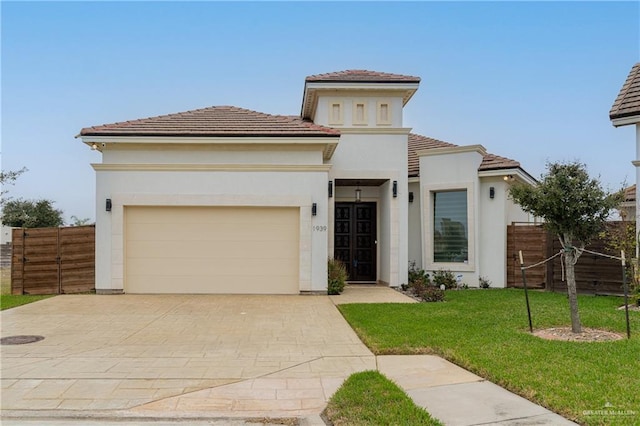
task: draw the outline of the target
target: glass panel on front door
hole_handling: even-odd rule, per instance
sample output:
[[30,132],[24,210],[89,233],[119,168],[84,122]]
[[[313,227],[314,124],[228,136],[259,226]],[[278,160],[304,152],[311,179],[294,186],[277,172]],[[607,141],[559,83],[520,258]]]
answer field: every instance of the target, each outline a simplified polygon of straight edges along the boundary
[[345,262],[349,275],[349,281],[376,281],[376,203],[336,203],[335,212],[335,246],[334,250],[335,258]]

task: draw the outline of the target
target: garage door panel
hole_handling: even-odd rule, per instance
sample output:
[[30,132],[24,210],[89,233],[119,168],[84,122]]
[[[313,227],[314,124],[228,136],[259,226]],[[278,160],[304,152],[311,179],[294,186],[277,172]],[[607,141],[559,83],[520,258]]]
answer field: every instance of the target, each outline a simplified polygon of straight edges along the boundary
[[162,224],[141,224],[129,225],[126,232],[129,238],[133,241],[166,241],[170,242],[185,241],[225,241],[229,242],[238,241],[243,241],[247,242],[256,241],[273,241],[275,236],[282,240],[288,240],[293,237],[297,237],[297,233],[290,229],[290,223],[283,226],[270,225],[269,233],[265,235],[265,225],[262,224],[258,225],[242,226],[242,233],[238,233],[231,224],[223,223],[216,224],[208,224],[203,226],[189,225],[181,225],[176,229],[176,225]]
[[125,291],[131,293],[219,293],[294,294],[299,292],[299,208],[209,207],[125,207]]
[[154,258],[144,258],[134,261],[128,268],[128,275],[132,277],[149,276],[157,277],[165,275],[178,276],[221,276],[230,277],[244,275],[256,276],[289,275],[285,271],[291,271],[295,265],[288,259],[276,259],[254,260],[250,262],[243,258],[227,259],[193,259],[189,258],[177,259],[173,262],[171,269],[166,267],[166,259]]
[[213,293],[222,294],[285,294],[289,293],[289,287],[286,283],[291,277],[283,276],[281,281],[276,281],[268,287],[260,287],[256,288],[256,277],[248,276],[237,276],[232,280],[219,279],[213,280],[207,277],[187,277],[179,279],[174,277],[170,277],[164,276],[154,280],[142,281],[136,285],[137,293],[145,293],[150,294],[167,292],[159,292],[158,289],[167,288],[174,289],[174,293],[193,294],[209,294]]
[[[298,210],[293,208],[272,208],[268,207],[262,208],[258,207],[254,208],[250,207],[176,207],[165,206],[161,207],[128,207],[128,223],[158,224],[175,223],[183,218],[184,211],[188,209],[189,223],[184,225],[197,224],[205,224],[209,223],[214,224],[220,223],[229,224],[248,224],[252,223],[265,224],[269,225],[274,223],[274,219],[279,220],[282,216],[284,210],[291,210],[290,214]],[[255,214],[257,210],[260,210],[259,216]]]
[[[181,258],[226,259],[233,258],[246,258],[247,242],[239,241],[223,242],[225,243],[216,246],[212,246],[211,242],[204,241],[188,242],[175,242],[161,241],[157,242],[149,241],[137,241],[129,244],[130,258],[157,258],[166,259],[167,253],[172,252],[172,259]],[[251,241],[252,249],[262,251],[262,256],[267,259],[286,258],[293,258],[297,256],[299,248],[293,246],[286,241]]]

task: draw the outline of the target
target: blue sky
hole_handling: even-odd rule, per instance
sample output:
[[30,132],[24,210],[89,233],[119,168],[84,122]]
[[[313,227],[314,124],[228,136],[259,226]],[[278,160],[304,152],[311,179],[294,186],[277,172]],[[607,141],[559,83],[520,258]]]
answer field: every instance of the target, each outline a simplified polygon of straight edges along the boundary
[[190,2],[0,2],[2,31],[2,141],[2,170],[29,169],[9,190],[12,197],[52,199],[69,216],[95,218],[95,175],[89,163],[100,162],[100,155],[73,138],[82,127],[218,105],[233,105],[273,114],[299,114],[305,75],[349,69],[366,69],[421,76],[421,87],[405,108],[404,121],[414,132],[460,145],[483,144],[492,153],[516,159],[536,178],[544,171],[545,161],[581,160],[606,186],[616,190],[622,182],[634,183],[635,136],[632,127],[613,128],[607,114],[632,65],[640,60],[640,2],[306,2],[261,3]]

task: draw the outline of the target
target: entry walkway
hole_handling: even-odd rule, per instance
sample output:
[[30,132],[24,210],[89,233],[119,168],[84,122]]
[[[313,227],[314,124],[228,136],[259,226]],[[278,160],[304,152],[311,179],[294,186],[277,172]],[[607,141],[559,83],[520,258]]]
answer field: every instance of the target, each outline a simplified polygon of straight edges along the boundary
[[[378,370],[401,387],[414,401],[419,406],[423,407],[433,416],[449,426],[494,425],[574,425],[576,424],[538,405],[508,391],[437,356],[427,355],[376,356],[376,365]],[[330,296],[334,304],[360,303],[417,303],[416,301],[388,287],[373,285],[349,285],[340,296]]]
[[320,415],[330,397],[350,374],[358,371],[378,369],[397,383],[421,406],[448,425],[503,424],[573,424],[566,420],[436,356],[375,356],[362,344],[333,304],[374,302],[411,303],[416,302],[389,288],[377,286],[348,286],[342,296],[136,296],[132,295],[102,296],[83,295],[61,296],[2,312],[2,336],[35,334],[45,336],[44,340],[31,344],[1,347],[2,421],[6,425],[49,424],[104,424],[111,421],[138,424],[151,421],[165,425],[205,421],[233,424],[255,423],[257,417],[269,425],[269,418],[298,417],[303,425],[323,425]]

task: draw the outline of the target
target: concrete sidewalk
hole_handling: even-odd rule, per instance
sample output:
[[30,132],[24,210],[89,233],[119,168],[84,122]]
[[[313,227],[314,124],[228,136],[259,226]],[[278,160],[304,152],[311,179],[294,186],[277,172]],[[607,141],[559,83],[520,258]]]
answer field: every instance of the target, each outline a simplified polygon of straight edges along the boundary
[[576,424],[540,406],[510,392],[439,357],[428,355],[403,355],[399,356],[377,356],[378,370],[401,387],[413,400],[419,406],[423,407],[433,416],[449,426],[494,425],[573,425]]

